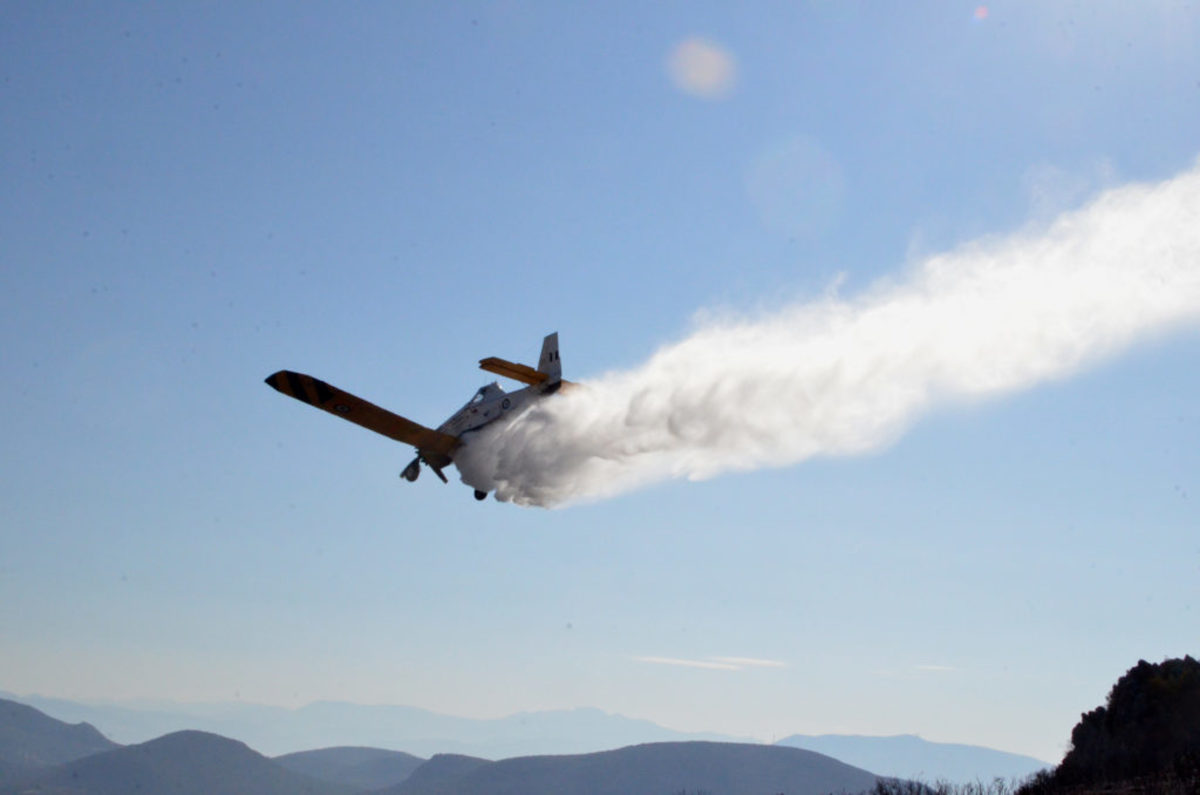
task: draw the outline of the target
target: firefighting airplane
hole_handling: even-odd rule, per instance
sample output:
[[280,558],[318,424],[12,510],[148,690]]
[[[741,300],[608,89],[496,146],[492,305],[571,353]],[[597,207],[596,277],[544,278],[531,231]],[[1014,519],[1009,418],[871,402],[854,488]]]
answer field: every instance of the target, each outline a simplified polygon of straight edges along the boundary
[[[562,379],[557,336],[557,332],[545,336],[537,369],[493,357],[480,360],[481,369],[527,384],[525,388],[507,394],[496,382],[481,387],[470,401],[434,430],[395,414],[310,376],[284,369],[266,377],[265,382],[277,391],[393,439],[416,447],[417,457],[401,472],[401,477],[411,482],[416,481],[420,473],[420,466],[423,462],[444,482],[449,482],[442,470],[454,461],[454,455],[464,444],[464,435],[520,410],[572,383]],[[475,488],[474,495],[477,500],[485,499],[488,492],[469,482]]]

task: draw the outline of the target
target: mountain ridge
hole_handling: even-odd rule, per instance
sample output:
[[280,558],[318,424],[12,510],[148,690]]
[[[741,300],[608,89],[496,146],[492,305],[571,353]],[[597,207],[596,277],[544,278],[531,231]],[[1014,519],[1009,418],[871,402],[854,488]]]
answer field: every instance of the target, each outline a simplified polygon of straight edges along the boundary
[[793,734],[780,740],[775,744],[815,751],[871,771],[881,776],[932,782],[941,781],[957,783],[988,782],[997,778],[1009,780],[1026,778],[1053,765],[1036,758],[975,745],[928,741],[914,734],[879,736],[844,734],[805,735]]
[[[365,705],[320,700],[294,709],[236,702],[187,704],[156,702],[137,704],[92,704],[33,696],[14,698],[59,719],[89,722],[111,739],[135,745],[179,730],[199,730],[237,739],[268,756],[278,757],[333,748],[358,747],[425,758],[446,754],[495,760],[533,756],[585,754],[656,742],[746,742],[746,738],[707,733],[686,733],[589,707],[542,711],[526,711],[499,718],[475,719],[444,715],[416,707],[397,705]],[[880,775],[928,780],[967,781],[1021,778],[1050,765],[1042,760],[979,746],[925,741],[913,734],[874,738],[860,735],[797,735],[775,743],[815,751]]]
[[85,722],[71,724],[57,720],[32,707],[12,700],[0,699],[0,785],[16,780],[39,769],[71,761],[118,747],[116,743],[103,736],[95,727]]
[[298,752],[274,757],[272,761],[290,770],[327,782],[353,785],[365,791],[381,789],[402,782],[428,760],[404,752],[364,747],[345,746]]
[[22,795],[27,792],[60,793],[74,795],[124,795],[137,791],[155,795],[240,795],[251,792],[257,795],[353,795],[359,791],[351,787],[322,782],[284,768],[252,750],[242,742],[209,733],[189,730],[168,734],[145,743],[120,747],[43,769],[14,783],[0,787],[0,795]]
[[424,765],[399,785],[381,791],[376,795],[660,795],[667,793],[700,791],[714,795],[731,795],[748,792],[786,792],[790,795],[824,795],[830,792],[863,792],[872,788],[879,779],[871,773],[814,752],[784,746],[696,741],[642,744],[589,754],[520,757],[492,762],[467,758],[432,758],[427,765],[441,767],[437,775],[424,775]]
[[746,742],[747,738],[704,732],[679,732],[642,719],[630,718],[591,707],[518,713],[498,718],[477,719],[446,715],[415,707],[399,705],[366,705],[321,700],[294,709],[237,702],[188,704],[156,703],[134,707],[127,704],[88,703],[32,695],[13,698],[63,721],[87,721],[116,742],[135,745],[174,731],[194,729],[237,738],[266,755],[277,756],[316,749],[351,746],[392,749],[427,758],[440,753],[452,753],[494,760],[528,755],[585,753],[649,742],[690,741]]

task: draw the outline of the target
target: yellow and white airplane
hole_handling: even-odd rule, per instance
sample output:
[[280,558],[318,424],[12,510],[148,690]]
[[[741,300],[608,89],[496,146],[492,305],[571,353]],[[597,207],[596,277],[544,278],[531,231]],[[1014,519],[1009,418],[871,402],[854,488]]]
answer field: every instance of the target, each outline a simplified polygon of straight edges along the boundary
[[[463,446],[465,435],[522,409],[570,384],[562,379],[557,331],[544,338],[537,369],[491,356],[479,361],[479,368],[529,385],[513,392],[505,392],[496,381],[481,387],[468,403],[434,430],[395,414],[311,376],[287,370],[281,370],[267,377],[265,382],[278,391],[373,431],[416,448],[418,456],[401,472],[401,477],[411,482],[417,480],[422,462],[430,467],[443,482],[448,482],[443,469],[454,461],[455,452]],[[476,500],[486,499],[487,491],[475,484],[467,483],[475,488]]]

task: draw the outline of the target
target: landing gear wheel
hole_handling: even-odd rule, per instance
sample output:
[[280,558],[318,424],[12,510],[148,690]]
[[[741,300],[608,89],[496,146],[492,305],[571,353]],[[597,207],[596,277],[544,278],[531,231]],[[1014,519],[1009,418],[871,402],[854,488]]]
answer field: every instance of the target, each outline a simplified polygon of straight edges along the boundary
[[476,500],[480,501],[485,500],[488,492],[476,489],[474,492],[474,496]]

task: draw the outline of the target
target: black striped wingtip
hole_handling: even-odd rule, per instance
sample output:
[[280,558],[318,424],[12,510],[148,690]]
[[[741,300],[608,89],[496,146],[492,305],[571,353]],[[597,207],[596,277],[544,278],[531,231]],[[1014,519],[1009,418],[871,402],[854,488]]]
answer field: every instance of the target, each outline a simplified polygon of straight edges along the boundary
[[335,394],[335,390],[325,382],[307,375],[286,370],[281,370],[265,378],[264,382],[281,393],[314,406],[320,407],[332,400]]
[[309,402],[306,392],[303,387],[303,380],[301,375],[291,371],[281,370],[272,374],[265,379],[266,384],[283,394]]

